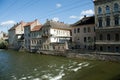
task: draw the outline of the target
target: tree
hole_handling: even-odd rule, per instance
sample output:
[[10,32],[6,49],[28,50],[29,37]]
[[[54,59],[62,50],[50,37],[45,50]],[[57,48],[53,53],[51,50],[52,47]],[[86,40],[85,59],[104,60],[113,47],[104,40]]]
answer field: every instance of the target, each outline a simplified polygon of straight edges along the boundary
[[8,42],[4,40],[0,40],[0,49],[4,49],[8,48]]

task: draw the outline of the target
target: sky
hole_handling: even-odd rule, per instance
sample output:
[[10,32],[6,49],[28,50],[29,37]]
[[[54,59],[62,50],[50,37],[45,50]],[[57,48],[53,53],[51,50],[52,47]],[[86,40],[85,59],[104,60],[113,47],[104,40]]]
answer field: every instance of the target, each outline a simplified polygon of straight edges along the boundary
[[34,21],[36,19],[38,19],[41,24],[43,24],[45,23],[47,19],[57,21],[63,22],[68,24],[72,24],[76,22],[82,18],[85,16],[83,15],[90,16],[94,15],[94,7],[93,0],[0,0],[0,31],[2,31],[6,32],[15,24],[20,22],[21,21],[27,22]]

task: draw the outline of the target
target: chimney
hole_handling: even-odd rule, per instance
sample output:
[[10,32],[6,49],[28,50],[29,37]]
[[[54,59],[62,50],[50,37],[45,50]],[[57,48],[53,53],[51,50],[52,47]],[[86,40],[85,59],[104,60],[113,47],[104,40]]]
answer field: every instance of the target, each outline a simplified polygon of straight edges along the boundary
[[84,18],[86,18],[86,15],[84,15]]
[[36,25],[38,25],[39,24],[38,19],[35,19]]

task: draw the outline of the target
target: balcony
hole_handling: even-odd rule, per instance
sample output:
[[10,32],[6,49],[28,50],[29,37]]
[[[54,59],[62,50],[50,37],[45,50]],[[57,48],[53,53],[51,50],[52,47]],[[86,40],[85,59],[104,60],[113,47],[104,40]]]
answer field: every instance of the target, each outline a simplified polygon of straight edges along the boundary
[[105,40],[102,41],[98,40],[94,43],[97,44],[103,44],[116,45],[120,45],[120,41],[116,41],[112,40],[111,41]]

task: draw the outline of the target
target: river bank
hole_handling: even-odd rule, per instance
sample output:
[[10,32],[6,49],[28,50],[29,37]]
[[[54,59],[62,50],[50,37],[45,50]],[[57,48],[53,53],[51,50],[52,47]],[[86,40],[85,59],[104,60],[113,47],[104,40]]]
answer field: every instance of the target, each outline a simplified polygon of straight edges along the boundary
[[49,51],[45,50],[43,51],[37,51],[37,54],[50,55],[57,56],[61,56],[69,58],[78,58],[82,59],[95,60],[109,61],[113,61],[120,62],[120,53],[113,53],[101,52],[87,51],[88,52],[82,51],[84,52],[70,50],[64,51]]

